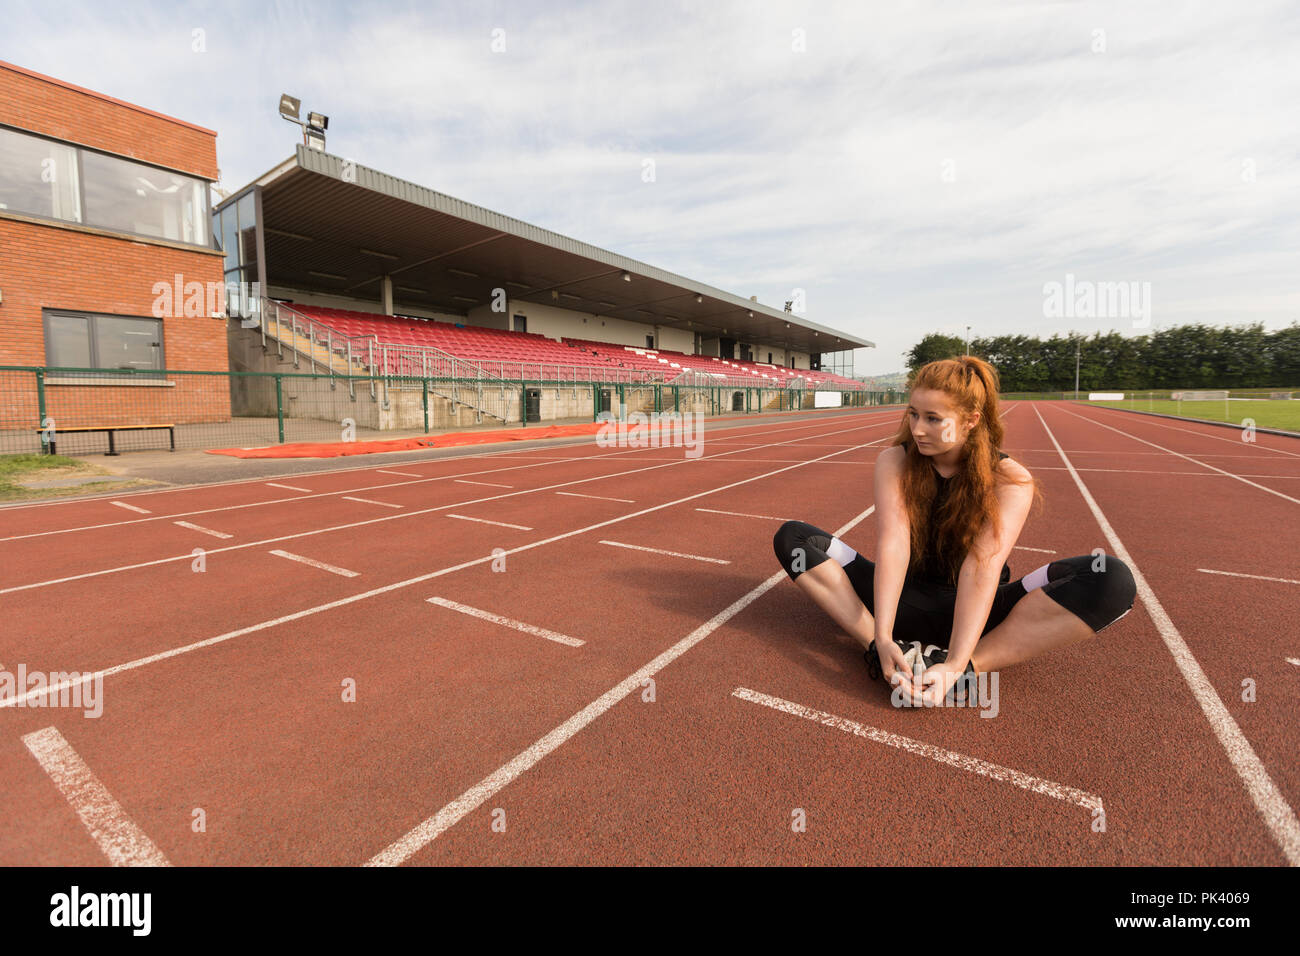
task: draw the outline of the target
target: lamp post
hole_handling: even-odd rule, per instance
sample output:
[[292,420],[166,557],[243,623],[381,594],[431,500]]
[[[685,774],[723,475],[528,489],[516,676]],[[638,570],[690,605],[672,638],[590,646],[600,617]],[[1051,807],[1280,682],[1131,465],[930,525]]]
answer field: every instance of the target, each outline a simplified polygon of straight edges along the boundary
[[1076,403],[1079,399],[1079,378],[1080,356],[1080,344],[1078,339],[1076,337],[1076,376],[1075,399]]
[[969,348],[970,330],[971,328],[968,324],[966,327],[966,339],[965,350],[964,355],[969,355]]

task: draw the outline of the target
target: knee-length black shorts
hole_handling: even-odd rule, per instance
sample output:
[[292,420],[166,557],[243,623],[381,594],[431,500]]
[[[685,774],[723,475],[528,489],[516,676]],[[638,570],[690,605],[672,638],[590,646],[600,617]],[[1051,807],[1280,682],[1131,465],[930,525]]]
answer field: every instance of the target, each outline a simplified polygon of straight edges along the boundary
[[[1055,560],[1014,581],[1006,580],[999,584],[982,635],[998,626],[1022,597],[1040,587],[1049,597],[1084,621],[1096,634],[1126,615],[1132,608],[1137,592],[1131,571],[1120,558],[1105,553],[1084,555]],[[826,561],[834,560],[843,568],[860,600],[874,617],[874,564],[829,532],[802,521],[785,521],[772,540],[776,556],[791,579]],[[895,617],[894,638],[907,641],[914,640],[947,648],[951,637],[957,589],[907,577],[904,582]]]

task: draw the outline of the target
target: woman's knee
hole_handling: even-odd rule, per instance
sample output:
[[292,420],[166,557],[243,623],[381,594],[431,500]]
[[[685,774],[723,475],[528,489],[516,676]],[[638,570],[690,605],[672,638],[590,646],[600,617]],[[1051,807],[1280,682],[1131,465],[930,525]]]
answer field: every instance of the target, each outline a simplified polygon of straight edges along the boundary
[[1086,622],[1095,632],[1099,632],[1128,613],[1133,607],[1137,592],[1136,583],[1131,570],[1124,561],[1116,556],[1104,553],[1068,558],[1072,573],[1058,584],[1054,582],[1047,590],[1051,596]]
[[776,557],[792,580],[811,566],[810,555],[821,557],[820,549],[813,546],[809,539],[814,535],[822,534],[821,530],[803,521],[787,520],[776,532],[773,539],[773,547]]

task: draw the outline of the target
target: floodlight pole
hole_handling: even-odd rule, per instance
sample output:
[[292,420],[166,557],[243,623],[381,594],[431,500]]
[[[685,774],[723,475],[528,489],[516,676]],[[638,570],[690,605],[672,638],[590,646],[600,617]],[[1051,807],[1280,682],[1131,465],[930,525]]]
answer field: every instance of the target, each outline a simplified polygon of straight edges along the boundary
[[1076,376],[1075,399],[1076,403],[1079,399],[1079,374],[1080,352],[1080,347],[1078,339],[1076,337]]
[[966,337],[965,350],[964,355],[969,355],[969,348],[970,328],[969,324],[966,328]]

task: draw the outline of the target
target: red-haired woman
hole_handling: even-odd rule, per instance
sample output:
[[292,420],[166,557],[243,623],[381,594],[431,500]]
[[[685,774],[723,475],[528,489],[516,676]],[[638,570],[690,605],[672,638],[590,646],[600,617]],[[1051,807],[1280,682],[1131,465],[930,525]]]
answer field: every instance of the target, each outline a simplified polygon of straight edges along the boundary
[[[979,358],[969,356],[931,362],[919,369],[910,383],[909,404],[896,437],[875,461],[874,486],[877,526],[876,561],[868,560],[832,534],[803,521],[786,521],[773,538],[776,556],[793,581],[866,649],[868,664],[900,690],[903,702],[939,704],[960,679],[1003,668],[1094,635],[1129,612],[1137,592],[1132,574],[1120,558],[1102,552],[1051,561],[1013,582],[1006,563],[1034,502],[1042,503],[1037,482],[1024,467],[999,450],[1005,435],[998,408],[999,379],[995,368]],[[926,669],[917,679],[905,664],[904,647],[915,640],[922,645]]]

